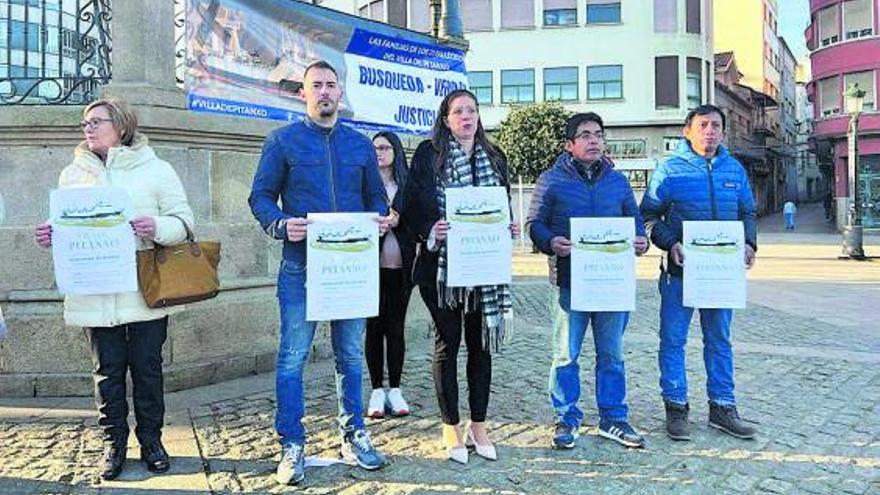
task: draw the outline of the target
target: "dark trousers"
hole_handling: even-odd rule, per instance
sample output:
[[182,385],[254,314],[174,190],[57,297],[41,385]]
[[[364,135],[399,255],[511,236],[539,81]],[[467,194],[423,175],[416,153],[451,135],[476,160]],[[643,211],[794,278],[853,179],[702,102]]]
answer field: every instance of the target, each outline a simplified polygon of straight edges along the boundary
[[382,388],[384,369],[387,355],[387,365],[390,388],[400,388],[405,351],[405,341],[404,332],[407,308],[411,291],[407,282],[405,270],[381,268],[380,273],[380,290],[379,313],[377,317],[368,319],[366,326],[365,354],[373,389]]
[[133,387],[133,399],[136,422],[136,435],[141,446],[160,437],[165,414],[161,350],[167,336],[168,317],[162,319],[130,323],[112,327],[84,329],[91,351],[96,404],[99,414],[98,422],[105,442],[127,442],[129,431],[127,420],[128,404],[126,397],[126,373],[130,370]]
[[420,285],[421,296],[432,317],[435,327],[434,354],[432,372],[443,424],[454,425],[459,423],[458,401],[457,359],[463,331],[467,350],[466,376],[468,384],[470,416],[472,421],[479,422],[485,421],[488,406],[491,380],[491,355],[488,348],[483,348],[482,327],[482,315],[478,304],[473,310],[466,313],[461,309],[439,308],[436,286],[432,285]]

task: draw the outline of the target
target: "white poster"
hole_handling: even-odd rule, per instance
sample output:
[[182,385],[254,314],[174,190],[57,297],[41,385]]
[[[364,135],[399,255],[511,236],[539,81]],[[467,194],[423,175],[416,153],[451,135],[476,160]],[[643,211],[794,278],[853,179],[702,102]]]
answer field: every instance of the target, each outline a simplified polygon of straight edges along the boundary
[[510,284],[512,279],[512,242],[510,228],[510,213],[506,188],[499,186],[491,187],[463,187],[446,189],[446,209],[449,228],[447,239],[447,287],[472,287],[489,285]]
[[633,245],[635,228],[634,219],[630,217],[624,218],[571,218],[571,309],[577,311],[634,311],[636,296],[635,257]]
[[744,259],[744,229],[741,221],[684,221],[683,226],[684,267],[683,272],[683,305],[687,307],[702,308],[746,308],[746,279]]
[[135,236],[129,222],[130,216],[130,198],[124,189],[113,187],[92,187],[58,189],[50,192],[50,222],[52,226],[52,250],[56,283],[59,293],[74,295],[90,295],[138,291]]
[[379,299],[379,236],[375,213],[317,213],[307,215],[311,222],[307,228],[306,317],[308,321],[338,320],[370,317],[378,315]]

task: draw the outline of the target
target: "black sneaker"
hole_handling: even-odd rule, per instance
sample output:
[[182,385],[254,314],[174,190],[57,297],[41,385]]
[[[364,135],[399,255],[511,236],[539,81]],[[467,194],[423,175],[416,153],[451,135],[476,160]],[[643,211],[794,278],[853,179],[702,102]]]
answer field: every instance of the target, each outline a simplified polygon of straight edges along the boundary
[[163,446],[160,439],[156,439],[148,442],[141,446],[141,460],[145,463],[148,470],[154,473],[163,473],[169,470],[170,466],[170,461],[169,456]]
[[690,439],[688,420],[689,405],[687,403],[683,404],[679,404],[668,401],[664,401],[666,414],[666,430],[667,434],[671,439],[679,441],[689,441]]
[[576,440],[579,437],[578,428],[576,427],[569,426],[563,423],[556,423],[552,446],[556,449],[571,449],[575,447]]
[[112,480],[116,478],[120,475],[126,460],[127,452],[127,442],[120,441],[116,442],[109,442],[105,443],[100,464],[101,473],[100,474],[101,478],[105,480]]
[[598,436],[615,441],[627,447],[634,448],[643,448],[645,445],[645,440],[627,421],[607,421],[601,420],[598,429]]
[[709,426],[720,430],[735,437],[742,439],[753,439],[757,431],[753,427],[746,425],[739,416],[735,405],[722,405],[716,404],[710,401]]
[[305,473],[305,467],[304,444],[291,443],[282,447],[282,456],[276,470],[276,480],[279,484],[286,485],[297,485],[304,481]]

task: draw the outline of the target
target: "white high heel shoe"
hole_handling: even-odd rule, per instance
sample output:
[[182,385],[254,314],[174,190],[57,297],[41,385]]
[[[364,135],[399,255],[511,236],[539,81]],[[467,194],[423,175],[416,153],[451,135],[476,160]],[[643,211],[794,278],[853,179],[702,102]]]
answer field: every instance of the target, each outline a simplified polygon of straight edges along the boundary
[[490,443],[486,445],[482,445],[476,442],[470,422],[467,427],[467,437],[466,446],[474,448],[477,455],[489,460],[496,461],[497,459],[497,452],[494,445]]
[[468,450],[466,446],[448,446],[445,441],[445,439],[441,436],[441,444],[446,453],[447,458],[452,461],[462,464],[466,465],[469,459],[469,455]]

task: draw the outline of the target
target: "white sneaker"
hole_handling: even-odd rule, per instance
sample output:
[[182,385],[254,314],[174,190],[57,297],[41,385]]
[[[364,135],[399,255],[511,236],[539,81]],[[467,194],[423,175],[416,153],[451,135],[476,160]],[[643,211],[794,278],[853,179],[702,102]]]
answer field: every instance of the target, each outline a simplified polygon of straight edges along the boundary
[[386,394],[384,389],[380,388],[372,390],[368,406],[367,416],[371,418],[378,419],[383,418],[385,413]]
[[411,412],[408,404],[404,399],[399,388],[391,388],[387,394],[387,398],[392,416],[406,416]]

